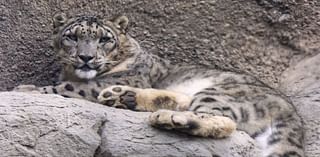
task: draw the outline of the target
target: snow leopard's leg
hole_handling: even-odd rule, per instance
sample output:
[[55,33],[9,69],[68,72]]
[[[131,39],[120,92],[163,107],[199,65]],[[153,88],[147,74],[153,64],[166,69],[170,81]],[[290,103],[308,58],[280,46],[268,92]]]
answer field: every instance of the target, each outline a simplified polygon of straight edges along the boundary
[[235,130],[236,126],[234,122],[229,118],[221,116],[215,116],[207,114],[205,115],[198,115],[192,112],[186,111],[190,107],[191,101],[191,97],[184,94],[179,93],[166,90],[154,89],[145,89],[135,88],[127,86],[111,86],[111,87],[104,89],[100,94],[98,98],[99,102],[106,105],[118,108],[121,108],[139,111],[157,111],[149,116],[149,120],[151,125],[156,127],[160,127],[166,129],[172,129],[182,131],[193,135],[202,136],[208,136],[213,137],[220,138],[228,136]]
[[236,122],[239,129],[247,132],[252,137],[256,139],[257,143],[261,146],[264,157],[300,157],[304,156],[303,147],[303,131],[301,118],[297,114],[293,106],[278,93],[267,87],[259,86],[251,84],[220,84],[197,93],[194,98],[190,108],[190,110],[199,114],[204,114],[208,113],[210,114],[230,117],[232,119]]
[[187,133],[187,134],[204,137],[222,138],[227,137],[236,129],[236,123],[228,117],[220,116],[216,116],[208,114],[198,114],[194,112],[189,111],[185,111],[181,112],[182,111],[162,110],[158,110],[150,115],[149,118],[150,125],[159,128],[169,130],[175,130]]
[[140,77],[132,76],[132,78],[125,78],[125,77],[122,79],[117,75],[113,77],[111,76],[109,79],[101,80],[102,81],[96,80],[81,82],[63,81],[57,85],[43,86],[38,87],[34,85],[21,85],[16,87],[13,91],[22,92],[32,93],[51,94],[55,94],[60,95],[67,98],[78,98],[87,100],[95,102],[98,102],[97,98],[98,98],[100,92],[104,89],[113,85],[118,84],[132,86],[142,88],[150,87],[150,86],[145,80]]
[[[304,157],[303,146],[303,128],[301,119],[297,114],[294,107],[281,94],[270,88],[252,76],[230,72],[217,71],[205,69],[194,68],[186,70],[178,69],[164,80],[158,87],[164,87],[168,90],[184,93],[191,96],[192,100],[190,105],[189,112],[185,113],[181,112],[161,111],[153,113],[150,117],[154,125],[162,128],[179,130],[190,134],[194,134],[193,128],[200,125],[192,125],[185,123],[188,119],[190,112],[198,116],[210,117],[211,116],[223,116],[228,117],[236,123],[238,129],[245,131],[256,140],[263,150],[263,154],[258,156],[271,157]],[[187,129],[180,125],[184,123]],[[179,120],[182,123],[175,123]]]
[[60,85],[48,86],[44,86],[38,87],[34,85],[21,85],[16,87],[13,91],[29,93],[32,93],[37,94],[35,93],[44,94],[55,94],[60,95],[67,98],[79,98],[89,100],[95,102],[97,101],[97,98],[100,91],[105,88],[105,84],[104,84],[97,82],[86,82],[88,83],[72,82],[66,81],[59,84]]
[[[269,88],[258,85],[250,84],[228,83],[226,84],[218,84],[204,89],[196,93],[195,93],[188,112],[162,111],[155,112],[150,116],[152,124],[155,126],[166,129],[173,129],[188,133],[193,135],[208,136],[206,130],[210,130],[209,128],[203,127],[201,132],[196,132],[194,128],[198,131],[199,124],[208,122],[208,117],[218,117],[223,116],[228,117],[237,123],[238,128],[245,131],[254,138],[255,138],[260,145],[263,151],[262,157],[304,157],[303,146],[303,132],[302,123],[300,118],[291,104],[286,101],[280,94],[275,92]],[[197,120],[190,121],[190,117],[195,117],[193,116],[201,117]],[[219,137],[214,134],[213,137]]]
[[183,111],[188,109],[190,104],[191,98],[183,94],[172,92],[165,90],[161,90],[150,88],[143,89],[139,88],[136,88],[128,86],[114,85],[102,90],[99,95],[98,98],[99,103],[109,106],[113,107],[133,110],[138,111],[156,111],[160,109],[166,109]]

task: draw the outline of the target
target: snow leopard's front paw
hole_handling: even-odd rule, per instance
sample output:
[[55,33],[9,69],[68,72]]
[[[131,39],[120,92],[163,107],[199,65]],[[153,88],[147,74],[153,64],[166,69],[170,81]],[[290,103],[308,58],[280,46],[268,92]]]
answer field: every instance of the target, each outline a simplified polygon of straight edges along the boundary
[[138,111],[156,111],[160,109],[182,110],[186,110],[190,104],[191,98],[187,96],[177,93],[164,90],[154,89],[150,88],[144,89],[137,88],[126,86],[122,86],[116,85],[107,88],[101,91],[98,97],[99,103],[109,106],[120,108],[128,109]]
[[34,85],[20,85],[16,87],[12,90],[14,91],[17,92],[22,92],[35,94],[39,94],[41,93],[39,89],[39,88]]
[[109,106],[117,108],[121,108],[125,109],[136,110],[137,103],[136,101],[137,89],[132,87],[126,86],[120,86],[116,85],[118,86],[112,86],[105,89],[101,91],[98,97],[99,104],[100,103]]
[[167,110],[160,110],[153,113],[149,117],[149,121],[150,125],[159,128],[169,130],[175,130],[187,133],[188,134],[197,136],[208,137],[221,138],[229,136],[236,128],[236,124],[230,119],[226,117],[218,116],[214,116],[207,114],[197,115],[192,112],[188,111],[183,112]]

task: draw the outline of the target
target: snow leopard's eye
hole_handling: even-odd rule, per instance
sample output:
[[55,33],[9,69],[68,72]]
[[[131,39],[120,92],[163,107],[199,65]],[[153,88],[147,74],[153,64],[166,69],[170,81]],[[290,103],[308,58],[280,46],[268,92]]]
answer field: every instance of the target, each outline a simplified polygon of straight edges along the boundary
[[104,43],[108,42],[111,38],[107,36],[103,36],[105,37],[101,37],[99,41],[99,43]]
[[66,35],[66,36],[68,40],[72,40],[76,42],[78,41],[78,37],[77,36],[73,34],[68,34],[70,35]]

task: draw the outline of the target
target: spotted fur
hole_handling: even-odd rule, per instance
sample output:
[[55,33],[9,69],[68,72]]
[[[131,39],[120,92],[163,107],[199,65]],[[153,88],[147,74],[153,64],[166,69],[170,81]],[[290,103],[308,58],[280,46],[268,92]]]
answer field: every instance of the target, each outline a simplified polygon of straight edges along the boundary
[[155,112],[150,115],[149,122],[152,126],[164,129],[175,130],[198,136],[220,138],[228,136],[237,128],[245,131],[258,142],[264,153],[256,156],[273,157],[303,157],[303,136],[301,120],[294,108],[287,99],[255,78],[249,75],[218,70],[208,67],[185,65],[172,65],[166,60],[143,51],[135,40],[126,33],[128,22],[127,17],[121,16],[111,21],[105,20],[92,16],[84,16],[68,18],[63,14],[54,16],[54,48],[63,67],[61,75],[61,84],[54,86],[39,87],[31,86],[20,86],[15,90],[59,94],[66,97],[80,98],[100,103],[108,106],[139,111],[150,111]]

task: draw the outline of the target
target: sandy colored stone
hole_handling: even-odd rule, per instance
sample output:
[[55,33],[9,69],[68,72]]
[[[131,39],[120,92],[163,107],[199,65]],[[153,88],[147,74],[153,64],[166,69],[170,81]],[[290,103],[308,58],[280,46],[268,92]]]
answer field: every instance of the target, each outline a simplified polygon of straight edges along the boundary
[[[10,1],[0,0],[0,91],[10,90],[19,84],[51,85],[57,82],[59,67],[50,46],[51,42],[52,24],[51,17],[57,12],[64,12],[71,15],[80,14],[94,14],[108,18],[123,14],[129,17],[130,21],[129,33],[137,39],[145,50],[170,60],[175,63],[186,62],[193,64],[204,64],[226,69],[245,71],[256,76],[273,87],[279,87],[286,95],[290,96],[298,111],[305,123],[306,133],[306,152],[309,157],[320,157],[320,144],[318,138],[320,133],[319,106],[319,64],[320,32],[319,1],[274,0],[240,1],[227,0],[223,1],[209,0],[181,0],[177,1],[143,0],[139,1],[129,0],[97,0],[93,1],[79,0],[64,1],[60,0],[14,0]],[[130,156],[142,156],[141,152],[151,155],[164,155],[159,150],[169,150],[176,154],[182,150],[185,155],[195,155],[200,152],[210,156],[215,153],[227,152],[232,156],[246,155],[251,157],[256,151],[246,134],[238,132],[228,140],[215,141],[192,138],[170,133],[160,132],[149,127],[142,121],[149,113],[136,113],[107,108],[100,105],[84,101],[71,99],[67,100],[58,96],[40,96],[11,93],[0,93],[0,152],[5,156],[66,156],[91,156],[95,154],[101,156],[122,156],[123,148]],[[173,142],[163,145],[154,142],[162,139]],[[111,136],[118,131],[131,136]],[[143,131],[150,133],[150,137],[141,137]],[[134,125],[141,129],[136,130],[129,125]],[[110,128],[103,124],[115,126]],[[183,139],[179,145],[178,139]],[[189,149],[188,145],[196,147]],[[311,55],[316,57],[308,59]]]
[[212,157],[215,154],[220,156],[237,157],[245,156],[248,157],[254,157],[259,151],[256,147],[254,141],[244,132],[236,132],[229,138],[219,140],[196,137],[191,137],[184,134],[159,130],[151,127],[145,122],[150,113],[136,112],[112,108],[82,100],[76,99],[68,99],[55,95],[50,95],[30,94],[11,92],[2,92],[0,95],[0,156],[60,157],[64,156],[73,157],[119,157],[126,156],[130,157],[143,156],[156,156],[160,157],[175,156],[208,156]]
[[52,16],[58,12],[64,12],[71,15],[82,14],[93,14],[108,18],[123,14],[129,17],[130,21],[129,28],[129,33],[137,39],[145,50],[169,59],[174,63],[185,62],[192,64],[203,64],[228,69],[234,69],[246,71],[258,77],[272,86],[277,86],[280,74],[291,64],[311,54],[318,53],[320,46],[320,32],[319,1],[273,0],[260,0],[254,1],[242,0],[238,1],[228,0],[181,0],[177,1],[147,0],[136,1],[132,0],[96,0],[92,1],[82,0],[14,0],[8,1],[0,0],[0,91],[8,90],[19,84],[29,84],[44,85],[53,84],[57,81],[59,68],[54,57],[54,53],[51,48]]
[[280,89],[285,93],[290,96],[300,96],[307,93],[304,92],[315,90],[317,90],[312,88],[315,88],[320,84],[320,54],[317,55],[303,60],[297,64],[289,68],[282,74],[281,78]]
[[305,137],[305,151],[309,157],[316,157],[320,156],[320,139],[319,141],[320,133],[320,116],[319,118],[320,109],[320,54],[316,55],[316,56],[309,58],[303,60],[294,66],[287,69],[283,74],[281,78],[280,89],[290,97],[293,103],[296,107],[299,114],[302,118],[304,123]]

